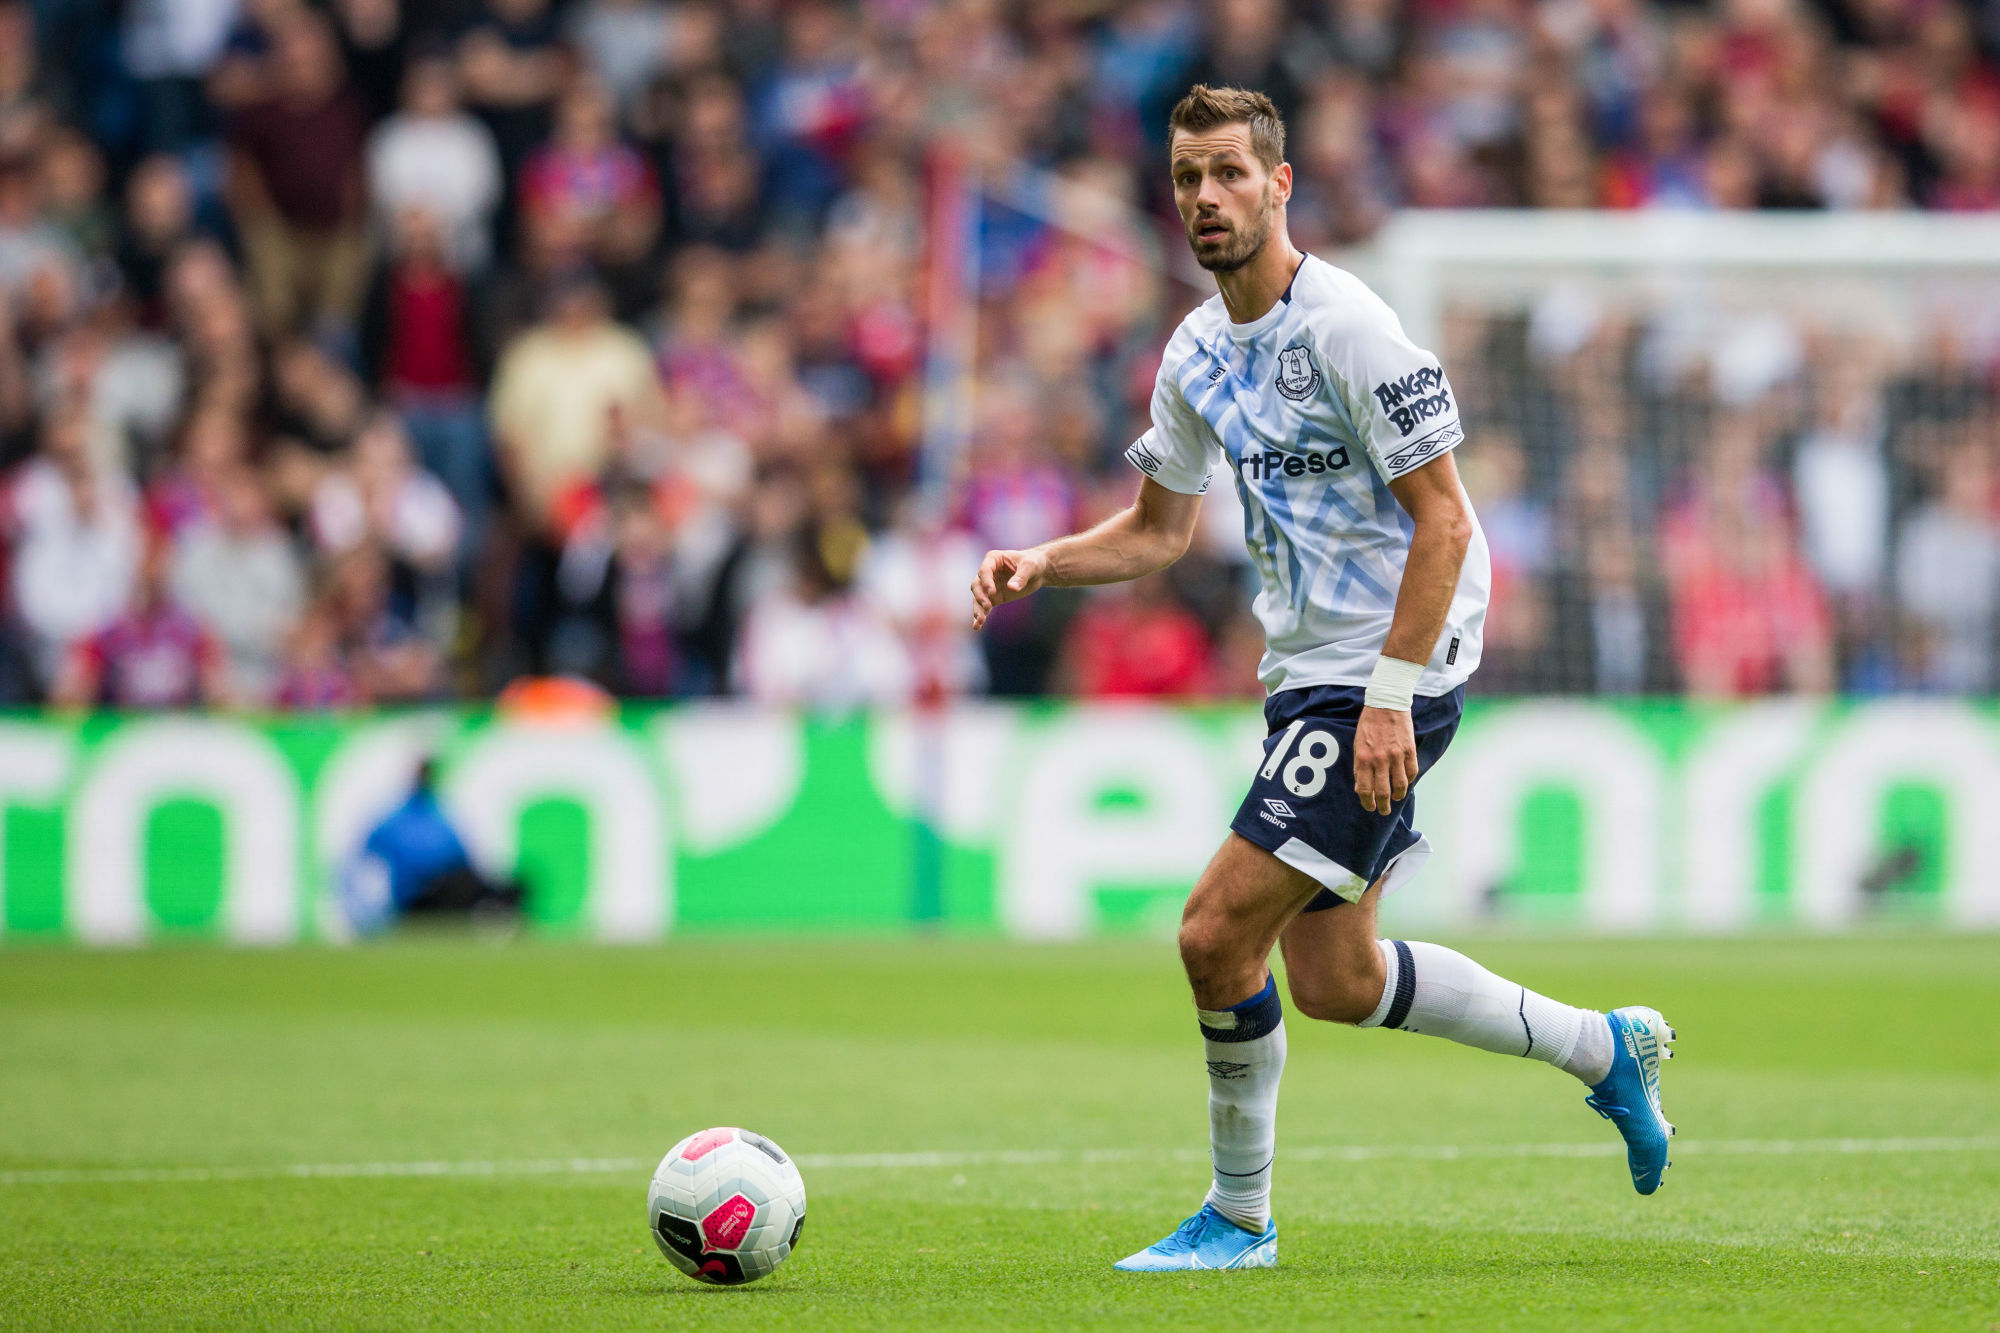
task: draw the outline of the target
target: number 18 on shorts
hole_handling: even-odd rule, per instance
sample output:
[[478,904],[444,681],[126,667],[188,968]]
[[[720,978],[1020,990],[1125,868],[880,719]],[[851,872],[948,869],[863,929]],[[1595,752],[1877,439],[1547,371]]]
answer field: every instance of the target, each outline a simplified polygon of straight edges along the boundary
[[[1389,875],[1385,890],[1416,869],[1429,847],[1414,827],[1415,788],[1385,816],[1364,809],[1355,793],[1351,752],[1365,690],[1351,686],[1318,686],[1282,691],[1266,700],[1265,758],[1230,827],[1235,832],[1323,885],[1306,910],[1319,910],[1358,898],[1376,879]],[[1464,693],[1462,686],[1440,697],[1415,699],[1412,712],[1421,778],[1446,750],[1461,718]]]

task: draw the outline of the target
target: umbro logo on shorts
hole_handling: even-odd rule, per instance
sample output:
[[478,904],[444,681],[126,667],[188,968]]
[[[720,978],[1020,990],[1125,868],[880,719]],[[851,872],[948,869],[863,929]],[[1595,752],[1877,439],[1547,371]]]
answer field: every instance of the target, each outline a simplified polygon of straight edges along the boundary
[[1296,817],[1296,812],[1283,800],[1272,798],[1266,798],[1263,803],[1267,810],[1260,813],[1261,817],[1281,828],[1286,827],[1286,821]]

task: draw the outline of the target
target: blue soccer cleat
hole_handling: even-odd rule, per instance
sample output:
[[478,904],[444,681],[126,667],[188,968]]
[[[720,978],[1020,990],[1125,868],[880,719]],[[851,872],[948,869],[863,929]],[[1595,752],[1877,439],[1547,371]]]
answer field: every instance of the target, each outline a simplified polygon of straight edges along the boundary
[[1637,1006],[1616,1009],[1606,1015],[1613,1037],[1613,1057],[1610,1071],[1604,1080],[1593,1087],[1585,1103],[1616,1125],[1627,1144],[1628,1162],[1634,1187],[1643,1196],[1658,1190],[1668,1161],[1668,1141],[1675,1131],[1662,1112],[1659,1091],[1659,1061],[1673,1057],[1668,1044],[1676,1035],[1657,1011]]
[[1114,1267],[1122,1271],[1153,1272],[1263,1268],[1274,1267],[1277,1259],[1277,1230],[1275,1221],[1269,1221],[1261,1234],[1253,1233],[1237,1225],[1207,1202],[1166,1238],[1116,1263]]

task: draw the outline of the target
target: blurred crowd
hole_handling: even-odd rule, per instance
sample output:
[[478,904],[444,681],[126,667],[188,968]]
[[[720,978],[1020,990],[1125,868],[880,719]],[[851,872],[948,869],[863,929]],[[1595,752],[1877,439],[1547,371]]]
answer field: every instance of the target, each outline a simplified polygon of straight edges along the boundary
[[1495,583],[1480,685],[1490,692],[1690,693],[1711,699],[1790,691],[1992,693],[2000,684],[2000,403],[1995,393],[1991,283],[1955,317],[1947,304],[1899,336],[1751,307],[1731,312],[1711,301],[1618,304],[1559,287],[1519,314],[1461,313],[1451,321],[1454,375],[1471,428],[1460,464],[1493,549]]
[[[313,708],[488,695],[520,676],[580,675],[625,698],[729,694],[833,708],[971,693],[1254,697],[1259,638],[1231,497],[1219,487],[1191,558],[1139,584],[1010,605],[974,640],[964,590],[981,552],[1053,538],[1126,504],[1137,481],[1120,454],[1141,429],[1165,333],[1194,300],[1164,189],[1164,114],[1194,80],[1264,88],[1291,118],[1295,240],[1331,254],[1401,207],[2000,208],[2000,11],[1929,0],[1728,0],[1709,6],[1624,0],[874,0],[734,0],[0,0],[0,702]],[[1991,346],[1916,361],[1791,330],[1751,332],[1755,385],[1667,370],[1645,321],[1557,309],[1456,320],[1445,354],[1473,431],[1461,461],[1494,543],[1498,584],[1484,688],[1749,693],[1781,689],[1992,688],[2000,596]],[[974,365],[939,363],[955,283],[973,304]],[[936,449],[937,385],[961,384],[963,450]],[[990,195],[962,226],[938,202],[975,174]]]

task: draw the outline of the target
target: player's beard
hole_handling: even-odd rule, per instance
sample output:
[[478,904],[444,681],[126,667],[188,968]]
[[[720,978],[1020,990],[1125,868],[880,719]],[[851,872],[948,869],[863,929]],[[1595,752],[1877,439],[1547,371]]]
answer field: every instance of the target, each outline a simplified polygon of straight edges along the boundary
[[[1193,227],[1187,231],[1197,264],[1210,272],[1236,272],[1253,260],[1268,241],[1274,228],[1276,206],[1272,191],[1267,188],[1258,210],[1247,226],[1240,229],[1232,227],[1220,242],[1206,247],[1196,238]],[[1197,219],[1197,228],[1203,219]]]

